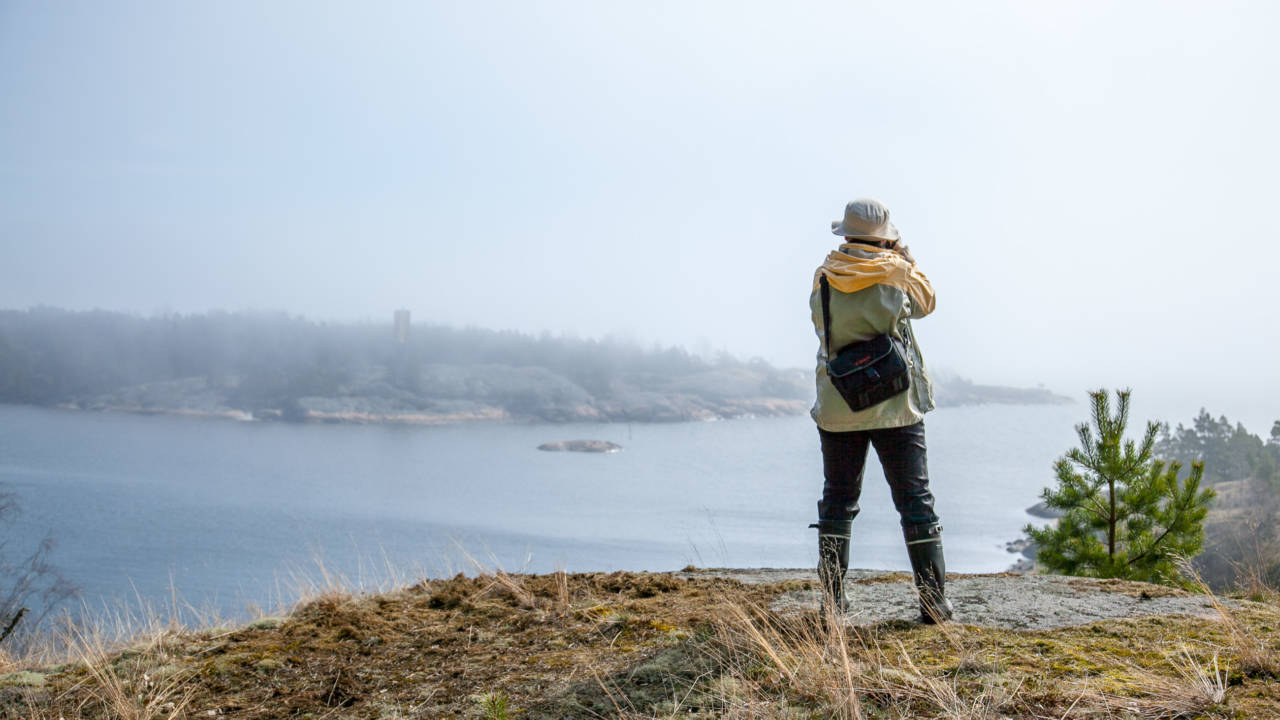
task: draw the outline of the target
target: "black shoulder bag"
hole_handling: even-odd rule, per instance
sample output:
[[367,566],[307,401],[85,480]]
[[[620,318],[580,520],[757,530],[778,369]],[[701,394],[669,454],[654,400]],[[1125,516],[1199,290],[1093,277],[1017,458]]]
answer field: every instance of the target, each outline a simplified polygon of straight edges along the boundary
[[901,343],[885,332],[866,341],[851,343],[838,350],[833,357],[831,350],[830,287],[826,275],[821,273],[820,280],[821,303],[824,326],[824,342],[827,353],[826,370],[835,388],[854,411],[863,410],[904,392],[909,386],[910,379],[904,350]]

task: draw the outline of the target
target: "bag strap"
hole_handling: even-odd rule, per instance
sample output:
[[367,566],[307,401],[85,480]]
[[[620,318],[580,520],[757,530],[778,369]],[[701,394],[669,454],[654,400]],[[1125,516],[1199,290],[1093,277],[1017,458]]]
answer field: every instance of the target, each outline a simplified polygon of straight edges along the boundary
[[830,289],[828,280],[825,274],[820,272],[820,285],[821,309],[823,317],[824,331],[823,339],[825,352],[828,363],[832,360],[830,353],[830,339],[831,335],[830,318]]

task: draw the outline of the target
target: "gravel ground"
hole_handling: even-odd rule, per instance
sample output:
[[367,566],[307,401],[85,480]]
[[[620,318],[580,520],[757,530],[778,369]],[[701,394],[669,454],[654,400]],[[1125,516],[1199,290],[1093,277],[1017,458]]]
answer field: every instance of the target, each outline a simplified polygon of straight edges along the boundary
[[[1218,617],[1210,598],[1158,585],[1121,581],[1046,575],[1004,573],[992,575],[948,575],[947,595],[955,607],[957,623],[1016,629],[1046,629],[1079,625],[1107,619],[1179,614],[1213,618]],[[914,621],[918,618],[918,603],[906,573],[851,569],[845,580],[850,603],[849,624],[865,625],[895,620]],[[817,580],[813,569],[710,569],[676,574],[687,577],[726,577],[749,583],[769,583],[800,580]],[[796,590],[783,593],[771,607],[780,612],[818,608],[819,596],[817,590]]]

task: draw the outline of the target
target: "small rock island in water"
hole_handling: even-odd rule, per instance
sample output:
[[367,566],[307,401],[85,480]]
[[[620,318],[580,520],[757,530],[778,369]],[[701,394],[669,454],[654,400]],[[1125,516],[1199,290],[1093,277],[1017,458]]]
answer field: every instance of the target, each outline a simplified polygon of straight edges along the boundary
[[561,441],[549,442],[539,445],[537,449],[545,451],[569,451],[576,452],[609,453],[621,451],[622,446],[608,441],[596,440],[571,440],[569,441]]

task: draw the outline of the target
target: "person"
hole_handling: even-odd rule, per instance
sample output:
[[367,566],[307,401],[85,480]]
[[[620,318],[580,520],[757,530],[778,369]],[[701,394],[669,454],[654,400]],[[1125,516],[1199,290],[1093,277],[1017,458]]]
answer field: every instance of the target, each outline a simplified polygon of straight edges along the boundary
[[[847,203],[843,220],[832,222],[832,233],[844,239],[816,271],[809,305],[819,344],[816,375],[817,397],[811,413],[819,432],[825,480],[818,511],[819,546],[818,579],[824,595],[824,607],[842,613],[848,610],[844,589],[853,519],[858,515],[863,473],[869,446],[874,447],[888,482],[901,525],[920,602],[921,622],[932,623],[952,619],[953,608],[945,596],[945,569],[940,524],[929,485],[923,415],[934,407],[931,383],[910,323],[934,311],[935,293],[891,221],[888,208],[878,200],[863,198]],[[832,383],[826,362],[849,344],[871,340],[882,333],[892,337],[905,357],[908,382],[906,390],[856,412]],[[828,296],[829,316],[824,312],[823,285]]]

